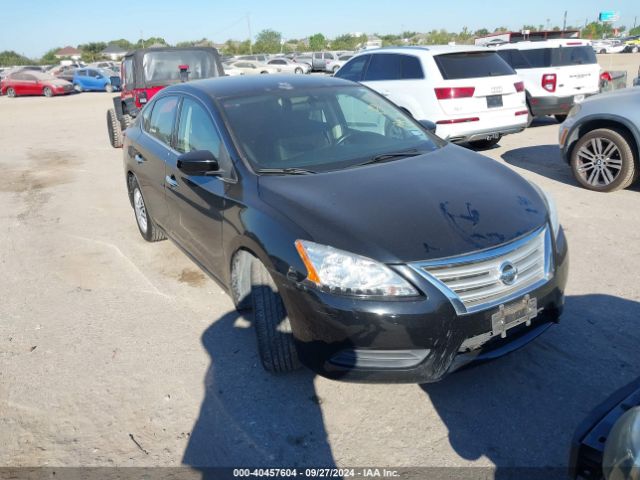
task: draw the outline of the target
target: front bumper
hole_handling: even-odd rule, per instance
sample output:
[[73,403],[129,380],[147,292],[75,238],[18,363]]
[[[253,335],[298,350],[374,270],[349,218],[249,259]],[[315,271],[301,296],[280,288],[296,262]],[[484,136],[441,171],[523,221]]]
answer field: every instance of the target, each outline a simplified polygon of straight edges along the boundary
[[[530,109],[533,116],[556,115],[566,115],[575,104],[575,95],[562,97],[551,96],[535,97],[529,98]],[[576,94],[578,95],[582,95],[586,98],[599,92],[592,92],[594,93]]]
[[498,307],[459,316],[450,302],[440,290],[408,266],[394,267],[427,296],[412,300],[386,301],[361,300],[333,295],[305,287],[281,275],[274,276],[288,313],[301,362],[318,374],[333,379],[367,382],[406,383],[424,383],[438,381],[447,374],[472,362],[490,359],[504,354],[529,342],[559,318],[564,304],[564,289],[567,279],[568,257],[566,240],[561,230],[556,241],[556,253],[554,257],[554,276],[546,283],[528,294],[536,298],[539,312],[530,327],[523,324],[508,330],[506,338],[495,337],[480,347],[466,352],[462,347],[465,340],[484,335],[492,330],[492,315],[498,311]]

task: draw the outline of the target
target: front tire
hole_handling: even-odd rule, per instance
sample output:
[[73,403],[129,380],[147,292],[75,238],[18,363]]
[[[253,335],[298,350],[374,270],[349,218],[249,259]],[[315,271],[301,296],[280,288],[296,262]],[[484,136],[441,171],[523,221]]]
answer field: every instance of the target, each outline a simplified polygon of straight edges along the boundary
[[640,51],[640,47],[636,46],[635,46],[631,48],[631,52],[634,53],[638,53]]
[[272,278],[266,268],[259,260],[255,259],[251,266],[251,295],[253,314],[253,321],[256,334],[259,354],[264,370],[274,373],[291,372],[300,366],[291,331],[291,326],[282,299]]
[[131,176],[130,184],[132,201],[137,225],[141,235],[147,242],[155,242],[166,239],[166,235],[164,233],[155,223],[149,213],[140,188],[136,178]]
[[50,87],[44,87],[43,92],[43,94],[44,96],[49,98],[53,96],[53,92]]
[[337,65],[333,67],[332,72],[334,74],[336,74],[340,68],[341,67]]
[[578,140],[572,151],[570,164],[575,178],[583,187],[593,191],[610,192],[626,188],[633,182],[636,176],[638,159],[634,158],[631,142],[621,133],[611,129],[603,128],[594,130],[586,134]]
[[304,73],[302,68],[298,67],[296,67],[294,71],[295,74],[302,74]]
[[502,137],[500,134],[497,138],[473,141],[469,142],[469,143],[474,149],[485,150],[493,147],[498,144]]
[[105,91],[108,93],[112,93],[114,90],[113,85],[109,84],[108,83],[105,87]]
[[107,124],[109,139],[110,143],[113,148],[122,148],[123,144],[123,138],[121,126],[114,109],[109,109],[107,112]]
[[78,84],[74,84],[74,88],[76,92],[80,93],[84,90],[82,86]]

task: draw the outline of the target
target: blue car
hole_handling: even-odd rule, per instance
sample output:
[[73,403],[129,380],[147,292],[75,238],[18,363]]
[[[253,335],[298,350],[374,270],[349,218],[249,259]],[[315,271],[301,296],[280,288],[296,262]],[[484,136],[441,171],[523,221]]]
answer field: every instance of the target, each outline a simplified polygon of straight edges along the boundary
[[105,69],[91,68],[82,68],[75,70],[72,82],[76,91],[101,91],[112,92],[120,89],[120,77],[113,72]]

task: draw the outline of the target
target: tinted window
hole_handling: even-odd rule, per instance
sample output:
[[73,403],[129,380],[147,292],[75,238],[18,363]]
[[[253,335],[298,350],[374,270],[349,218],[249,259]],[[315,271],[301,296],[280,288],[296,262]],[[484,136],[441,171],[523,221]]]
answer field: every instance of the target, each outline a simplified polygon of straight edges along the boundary
[[171,140],[178,97],[174,96],[169,96],[160,99],[155,102],[149,123],[149,133],[167,145],[171,145]]
[[485,77],[511,75],[515,74],[514,70],[495,52],[461,52],[434,56],[434,59],[442,75],[443,79],[461,79]]
[[314,58],[318,59],[322,59],[322,53],[315,53],[314,56]]
[[588,46],[577,46],[575,47],[543,48],[537,49],[523,50],[519,52],[527,66],[520,67],[513,68],[542,68],[589,64],[596,64],[597,60],[592,47]]
[[367,63],[370,56],[368,55],[365,55],[358,57],[351,60],[344,65],[340,69],[336,74],[336,77],[354,81],[358,81],[361,79],[363,71]]
[[99,75],[99,72],[95,70],[89,70],[88,73],[89,76],[95,77]]
[[333,60],[334,59],[334,55],[330,53],[325,53],[324,56],[325,59]]
[[285,65],[287,64],[286,61],[282,60],[271,60],[271,61],[267,63],[271,64],[280,65]]
[[588,46],[577,46],[575,47],[562,47],[554,50],[552,56],[553,66],[582,65],[585,64],[597,64],[597,59],[595,53],[592,47]]
[[423,74],[419,59],[413,56],[394,54],[377,54],[372,57],[365,76],[365,80],[387,80],[410,79],[418,79],[423,78]]
[[499,56],[509,64],[512,68],[517,69],[528,68],[528,64],[523,56],[521,51],[513,49],[515,50],[501,50],[497,52]]
[[207,150],[214,154],[218,159],[220,155],[220,150],[221,140],[207,112],[202,106],[192,99],[184,98],[182,105],[180,115],[178,131],[176,142],[176,150],[182,153],[189,152],[195,150]]
[[85,70],[79,70],[75,72],[80,76],[87,76],[87,71]]

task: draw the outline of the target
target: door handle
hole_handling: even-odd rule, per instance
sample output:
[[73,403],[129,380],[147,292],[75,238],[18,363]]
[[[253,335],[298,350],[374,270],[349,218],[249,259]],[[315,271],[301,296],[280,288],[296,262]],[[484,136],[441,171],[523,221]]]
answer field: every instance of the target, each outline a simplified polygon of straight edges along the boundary
[[165,181],[168,186],[173,189],[177,188],[178,187],[178,183],[174,176],[172,175],[170,176],[168,174],[165,178]]
[[144,163],[146,161],[144,157],[142,157],[139,153],[135,155],[134,158],[137,163],[140,164]]

